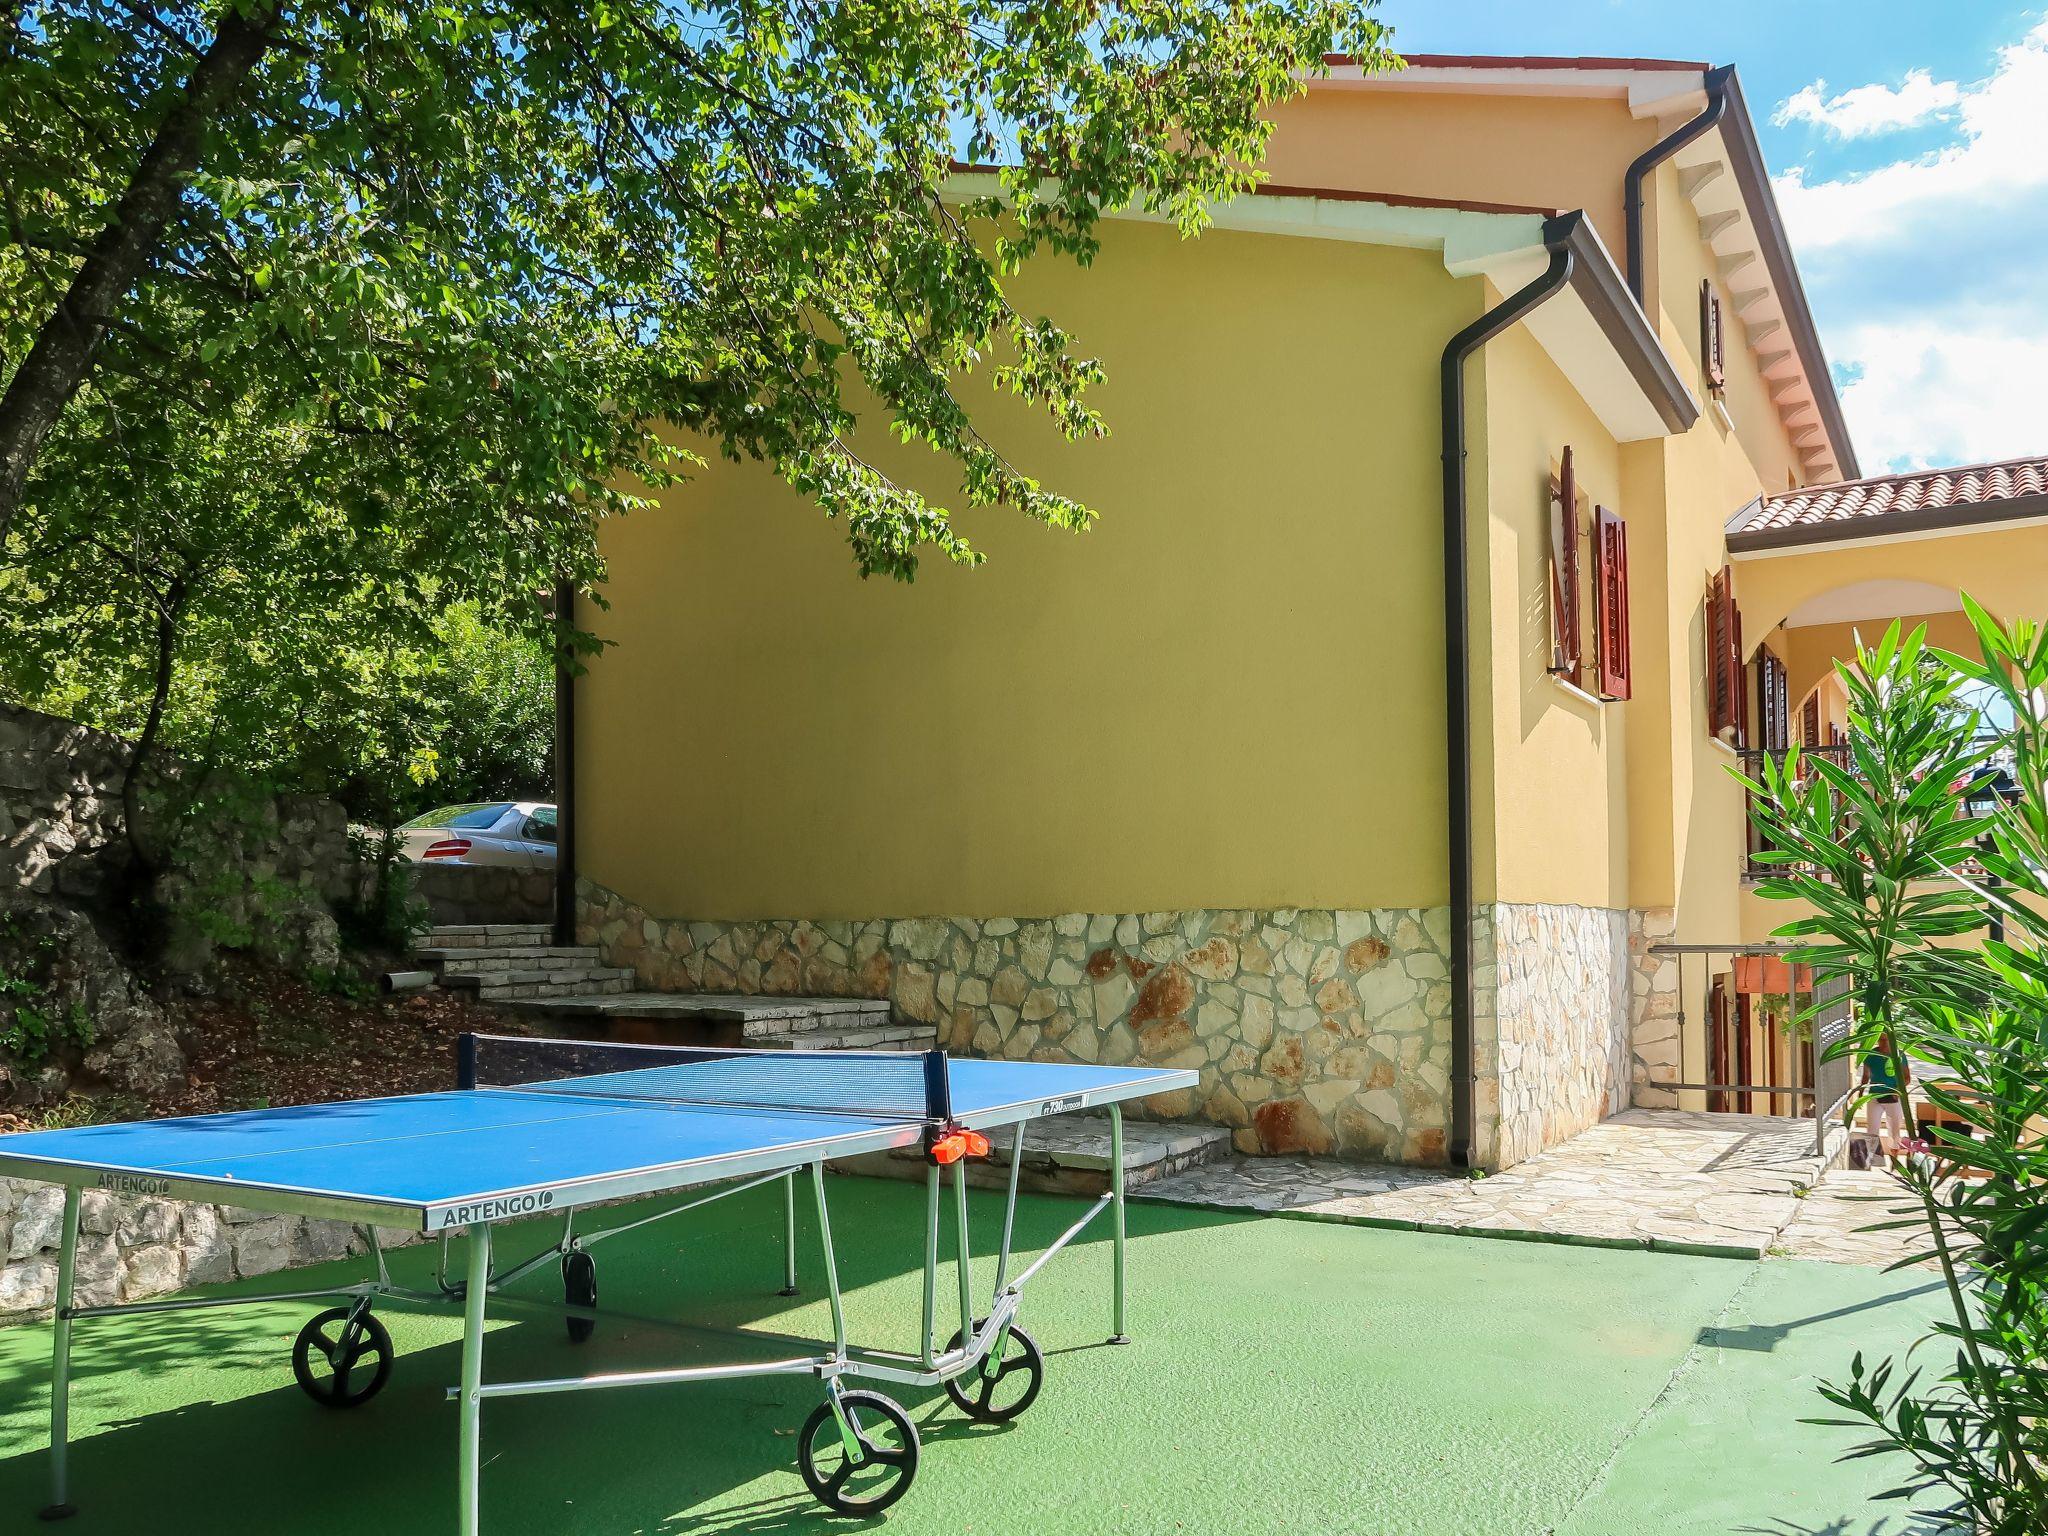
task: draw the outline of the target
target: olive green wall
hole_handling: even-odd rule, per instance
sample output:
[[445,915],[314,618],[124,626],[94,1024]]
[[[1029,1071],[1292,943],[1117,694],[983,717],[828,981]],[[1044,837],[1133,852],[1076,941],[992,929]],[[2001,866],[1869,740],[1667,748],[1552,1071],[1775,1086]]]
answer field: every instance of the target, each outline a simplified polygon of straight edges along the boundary
[[[960,523],[991,558],[979,571],[929,563],[914,586],[857,580],[835,531],[760,466],[715,463],[653,510],[603,528],[612,608],[594,621],[611,645],[578,687],[582,873],[654,914],[701,918],[995,915],[1262,907],[1424,907],[1444,902],[1436,361],[1446,338],[1479,311],[1480,282],[1450,280],[1435,253],[1223,231],[1186,244],[1164,226],[1114,222],[1092,271],[1046,263],[1016,282],[1020,308],[1054,313],[1109,370],[1096,400],[1113,429],[1108,440],[1069,444],[973,379],[961,387],[1001,449],[1103,514],[1085,536],[1060,535],[999,509],[962,514]],[[862,451],[942,495],[933,455],[897,448],[869,429]]]

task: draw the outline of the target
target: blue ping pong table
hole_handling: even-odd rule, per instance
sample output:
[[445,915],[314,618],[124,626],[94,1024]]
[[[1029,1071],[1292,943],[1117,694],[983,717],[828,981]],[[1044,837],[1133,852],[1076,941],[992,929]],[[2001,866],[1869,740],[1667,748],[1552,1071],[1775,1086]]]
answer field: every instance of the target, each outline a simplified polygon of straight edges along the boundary
[[[458,1532],[479,1532],[481,1406],[488,1398],[776,1375],[816,1378],[824,1398],[798,1436],[798,1469],[814,1496],[839,1513],[874,1514],[900,1498],[914,1479],[920,1446],[912,1420],[884,1393],[844,1385],[854,1377],[912,1388],[940,1385],[967,1415],[994,1423],[1017,1417],[1039,1394],[1044,1356],[1017,1319],[1027,1281],[1107,1209],[1113,1216],[1112,1342],[1126,1342],[1122,1101],[1195,1085],[1193,1071],[954,1059],[945,1054],[727,1050],[465,1035],[455,1091],[0,1136],[0,1174],[66,1188],[53,1343],[49,1519],[69,1515],[69,1355],[74,1324],[89,1318],[282,1301],[335,1302],[308,1321],[292,1347],[294,1375],[311,1398],[334,1409],[367,1403],[388,1379],[396,1354],[377,1305],[459,1309],[465,1320],[459,1382]],[[783,1295],[796,1293],[796,1180],[809,1175],[834,1333],[830,1342],[746,1332],[786,1342],[793,1352],[774,1360],[485,1383],[483,1375],[486,1312],[556,1318],[578,1342],[613,1313],[598,1309],[594,1247],[609,1237],[778,1181],[783,1194]],[[73,1298],[82,1193],[86,1188],[349,1221],[363,1232],[371,1277],[320,1289],[81,1306]],[[921,1329],[912,1352],[855,1346],[848,1340],[827,1209],[826,1160],[920,1146],[927,1175]],[[1031,1121],[1106,1106],[1111,1126],[1110,1188],[1026,1269],[1009,1275],[1019,1170]],[[983,1130],[1012,1128],[1007,1193],[993,1289],[979,1317],[973,1303],[966,1160],[988,1150]],[[960,1326],[943,1349],[936,1341],[942,1173],[950,1166]],[[441,1242],[433,1290],[394,1282],[378,1228],[409,1229]],[[496,1226],[543,1216],[559,1223],[551,1246],[502,1269],[492,1259]],[[695,1198],[606,1227],[578,1223],[595,1205],[695,1188]],[[504,1295],[506,1287],[548,1269],[559,1271],[563,1301]],[[451,1273],[455,1239],[465,1247],[463,1276]],[[632,1323],[688,1327],[682,1320],[631,1316]]]

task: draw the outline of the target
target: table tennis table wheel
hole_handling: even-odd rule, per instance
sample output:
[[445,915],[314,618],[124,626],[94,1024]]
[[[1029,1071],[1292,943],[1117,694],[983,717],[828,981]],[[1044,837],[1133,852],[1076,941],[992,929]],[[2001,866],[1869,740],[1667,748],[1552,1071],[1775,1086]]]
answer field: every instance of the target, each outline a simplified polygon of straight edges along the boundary
[[918,1432],[906,1412],[891,1399],[877,1392],[859,1390],[842,1392],[838,1399],[860,1449],[858,1459],[848,1454],[830,1402],[822,1403],[810,1416],[799,1435],[799,1468],[804,1481],[815,1497],[838,1514],[871,1515],[890,1507],[907,1492],[916,1474],[920,1449]]
[[[1029,1333],[1013,1321],[1008,1330],[1001,1362],[984,1359],[957,1377],[946,1380],[943,1387],[951,1400],[969,1417],[985,1423],[1005,1423],[1018,1417],[1035,1402],[1044,1381],[1044,1352]],[[947,1347],[947,1354],[961,1347],[964,1335],[956,1331]],[[994,1371],[984,1369],[993,1363]]]
[[[598,1298],[596,1271],[593,1257],[586,1251],[575,1249],[563,1256],[562,1265],[565,1300],[572,1307],[595,1308]],[[592,1336],[596,1319],[571,1315],[565,1319],[568,1336],[572,1342],[580,1343]]]
[[[316,1402],[331,1408],[352,1408],[365,1402],[383,1388],[390,1374],[395,1354],[390,1335],[381,1322],[366,1310],[356,1317],[348,1351],[340,1349],[354,1308],[338,1307],[321,1312],[307,1322],[295,1340],[292,1353],[293,1373],[300,1387]],[[364,1366],[365,1357],[374,1357],[374,1365]]]

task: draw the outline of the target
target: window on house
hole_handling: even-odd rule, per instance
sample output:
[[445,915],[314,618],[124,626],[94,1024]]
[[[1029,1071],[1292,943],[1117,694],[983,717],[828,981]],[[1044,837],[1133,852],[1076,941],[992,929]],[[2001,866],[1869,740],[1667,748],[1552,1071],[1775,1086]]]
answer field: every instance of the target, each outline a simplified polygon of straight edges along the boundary
[[1562,452],[1559,470],[1550,483],[1551,673],[1577,686],[1583,658],[1581,587],[1578,547],[1579,543],[1578,492],[1572,448],[1566,447]]
[[1817,689],[1806,698],[1802,711],[1801,746],[1809,748],[1822,745],[1819,689]]
[[1709,582],[1706,605],[1707,684],[1710,732],[1731,746],[1740,747],[1747,743],[1747,701],[1743,681],[1743,653],[1740,610],[1734,598],[1732,569],[1725,566]]
[[1703,279],[1701,285],[1701,356],[1709,388],[1718,395],[1725,388],[1726,372],[1725,322],[1721,298],[1714,288],[1711,279]]
[[1605,507],[1596,507],[1594,516],[1596,668],[1600,694],[1609,700],[1625,700],[1631,696],[1631,675],[1626,522]]

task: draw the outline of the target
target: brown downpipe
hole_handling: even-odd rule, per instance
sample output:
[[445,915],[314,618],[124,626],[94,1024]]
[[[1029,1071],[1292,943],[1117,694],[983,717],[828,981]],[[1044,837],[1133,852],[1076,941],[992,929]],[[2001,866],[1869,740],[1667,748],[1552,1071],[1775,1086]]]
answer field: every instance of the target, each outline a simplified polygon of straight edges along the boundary
[[1468,585],[1468,500],[1465,475],[1467,451],[1463,364],[1481,347],[1563,289],[1571,278],[1575,259],[1570,240],[1585,218],[1580,212],[1547,220],[1542,238],[1551,255],[1546,272],[1450,338],[1443,352],[1440,371],[1442,439],[1443,558],[1450,949],[1452,1086],[1448,1158],[1454,1167],[1471,1167],[1476,1085],[1474,1054],[1472,785],[1470,726],[1471,696]]
[[1643,226],[1643,187],[1650,173],[1661,163],[1718,124],[1728,109],[1728,82],[1734,66],[1723,66],[1707,71],[1705,78],[1707,104],[1703,111],[1637,157],[1629,166],[1625,176],[1624,199],[1627,275],[1629,285],[1639,305],[1646,303],[1645,260]]
[[560,580],[554,586],[555,693],[553,762],[557,808],[557,845],[552,942],[559,947],[576,943],[577,855],[575,689],[576,662],[569,638],[574,628],[576,588],[572,581]]

